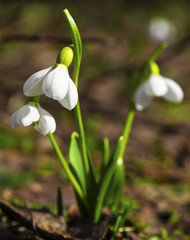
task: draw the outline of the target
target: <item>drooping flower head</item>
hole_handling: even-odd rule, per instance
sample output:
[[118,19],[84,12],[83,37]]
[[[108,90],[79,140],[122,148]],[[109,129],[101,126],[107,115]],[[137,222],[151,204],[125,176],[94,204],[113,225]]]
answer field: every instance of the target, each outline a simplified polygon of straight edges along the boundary
[[71,110],[76,106],[78,99],[78,93],[75,85],[69,75],[68,68],[72,61],[73,57],[73,50],[69,47],[64,47],[60,52],[57,57],[57,63],[50,67],[35,73],[28,78],[23,87],[24,95],[29,96],[36,96],[40,95],[44,93],[48,97],[58,101],[61,105],[70,110]]
[[25,105],[20,108],[15,112],[12,115],[9,121],[11,128],[14,128],[20,126],[26,127],[30,125],[34,122],[38,121],[40,117],[40,115],[37,109],[34,104],[30,103],[26,105]]
[[162,97],[167,100],[173,102],[178,103],[182,101],[184,96],[183,91],[179,85],[174,81],[172,79],[166,78],[160,75],[159,73],[159,69],[156,63],[152,61],[152,73],[150,76],[137,90],[134,97],[136,109],[138,110],[142,110],[146,107],[151,103],[153,97]]
[[31,125],[33,125],[35,129],[43,135],[47,135],[50,131],[52,133],[54,132],[56,128],[56,124],[54,119],[51,114],[47,112],[47,111],[40,107],[40,105],[36,106],[35,103],[31,102],[28,104],[23,106],[13,113],[10,119],[9,123],[12,129],[20,126],[24,126],[25,127]]
[[56,124],[54,119],[52,115],[41,107],[39,106],[38,105],[38,110],[40,117],[38,122],[36,123],[34,123],[34,129],[41,133],[42,135],[46,135],[50,132],[53,133],[56,129]]

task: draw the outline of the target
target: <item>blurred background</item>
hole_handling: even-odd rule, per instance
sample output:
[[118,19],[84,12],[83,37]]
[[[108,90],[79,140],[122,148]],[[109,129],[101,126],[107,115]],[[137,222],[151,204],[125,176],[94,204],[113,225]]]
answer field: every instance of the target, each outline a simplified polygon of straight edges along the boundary
[[[67,8],[77,23],[83,42],[83,54],[79,82],[79,92],[88,145],[98,166],[101,157],[102,137],[109,137],[112,147],[120,135],[125,118],[131,93],[131,85],[141,66],[151,52],[159,43],[166,41],[169,46],[158,59],[159,64],[162,75],[173,79],[180,84],[184,91],[184,101],[180,104],[172,104],[156,98],[149,107],[141,112],[137,112],[125,157],[126,175],[126,197],[131,196],[136,200],[136,208],[132,215],[141,225],[149,223],[148,233],[158,233],[160,226],[165,227],[170,231],[178,229],[190,235],[189,221],[190,217],[190,117],[190,95],[189,82],[190,70],[189,66],[190,58],[190,21],[189,17],[190,1],[186,0],[177,1],[161,0],[154,1],[146,0],[142,1],[112,0],[96,1],[88,0],[24,1],[0,1],[0,152],[0,196],[4,199],[17,199],[22,202],[29,203],[50,204],[55,205],[57,186],[62,186],[64,205],[74,204],[72,189],[52,149],[48,138],[40,135],[32,127],[10,130],[9,121],[11,114],[21,106],[27,103],[27,98],[23,97],[22,87],[27,78],[36,71],[49,67],[54,63],[59,50],[66,45],[71,43],[67,24],[62,10]],[[41,105],[56,118],[57,128],[55,135],[63,151],[67,155],[70,134],[75,130],[73,113],[64,109],[55,101],[42,97]]]

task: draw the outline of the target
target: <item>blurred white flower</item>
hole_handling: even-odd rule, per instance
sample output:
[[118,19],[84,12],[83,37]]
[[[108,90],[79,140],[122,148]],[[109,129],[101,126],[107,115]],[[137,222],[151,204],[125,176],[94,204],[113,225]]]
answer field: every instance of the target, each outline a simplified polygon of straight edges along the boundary
[[20,126],[24,126],[25,127],[30,125],[34,125],[34,128],[43,135],[44,135],[48,134],[49,130],[52,134],[54,132],[56,128],[56,124],[54,119],[50,113],[49,113],[39,106],[37,108],[34,104],[30,103],[28,104],[23,106],[15,112],[12,115],[9,122],[11,128],[15,128]]
[[177,32],[175,25],[169,20],[164,18],[158,17],[157,18],[153,18],[150,22],[148,28],[150,36],[154,39],[161,42],[166,41],[172,42],[175,39]]
[[146,107],[151,103],[153,97],[162,97],[167,100],[173,102],[177,103],[182,101],[184,96],[183,91],[179,85],[174,81],[168,78],[163,77],[159,75],[151,75],[137,90],[134,97],[136,109],[138,110],[142,110]]
[[55,100],[59,101],[61,105],[70,110],[71,110],[76,106],[78,99],[78,93],[75,85],[70,77],[68,72],[68,68],[65,65],[61,64],[56,64],[56,65],[37,72],[30,76],[25,83],[23,88],[24,94],[24,95],[29,96],[36,96],[40,95],[44,93],[47,96]]

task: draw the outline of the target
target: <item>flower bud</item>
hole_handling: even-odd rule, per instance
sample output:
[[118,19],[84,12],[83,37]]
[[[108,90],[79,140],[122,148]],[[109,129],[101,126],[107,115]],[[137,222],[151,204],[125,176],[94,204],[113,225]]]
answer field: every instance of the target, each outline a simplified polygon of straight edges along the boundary
[[160,73],[159,66],[155,63],[157,62],[151,61],[150,64],[150,69],[151,75],[160,75]]
[[59,53],[57,57],[56,62],[58,64],[62,64],[66,66],[67,67],[69,67],[73,59],[73,51],[71,47],[64,47]]

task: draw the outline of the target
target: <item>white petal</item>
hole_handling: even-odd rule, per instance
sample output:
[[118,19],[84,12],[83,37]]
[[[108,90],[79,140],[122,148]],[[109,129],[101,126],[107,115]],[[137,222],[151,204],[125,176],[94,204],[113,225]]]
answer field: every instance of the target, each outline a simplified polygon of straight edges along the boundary
[[155,75],[151,75],[153,76],[150,76],[148,80],[145,82],[145,86],[144,90],[146,94],[152,97],[156,96],[157,97],[164,96],[162,95],[166,94],[168,88],[166,83],[163,77],[161,76]]
[[52,115],[45,110],[39,106],[38,109],[40,115],[40,119],[39,124],[34,126],[35,129],[43,135],[47,135],[50,131],[52,133],[54,132],[56,128],[56,124],[54,119]]
[[152,99],[151,97],[145,94],[144,89],[146,83],[145,83],[141,85],[137,90],[134,97],[136,109],[140,111],[144,109],[146,107],[151,103]]
[[15,128],[19,126],[16,121],[16,119],[18,111],[17,111],[13,113],[10,118],[9,123],[9,124],[11,128]]
[[60,64],[55,68],[45,75],[42,86],[45,95],[56,100],[62,100],[66,95],[68,90],[69,84],[69,76],[67,68],[64,65]]
[[34,105],[28,104],[20,108],[17,112],[16,119],[16,123],[20,126],[28,126],[32,124],[34,122],[38,121],[40,116],[37,109]]
[[70,79],[69,87],[68,90],[67,94],[64,99],[60,100],[59,102],[61,105],[69,110],[72,110],[76,105],[78,101],[78,93],[75,85],[73,81]]
[[29,96],[38,96],[42,94],[43,94],[42,85],[42,81],[47,72],[53,67],[49,67],[49,68],[44,69],[37,72],[31,75],[26,81],[23,88],[24,95]]
[[182,88],[174,81],[170,79],[166,78],[164,78],[168,87],[168,90],[164,96],[163,95],[164,99],[165,99],[172,102],[181,102],[183,100],[184,94]]

